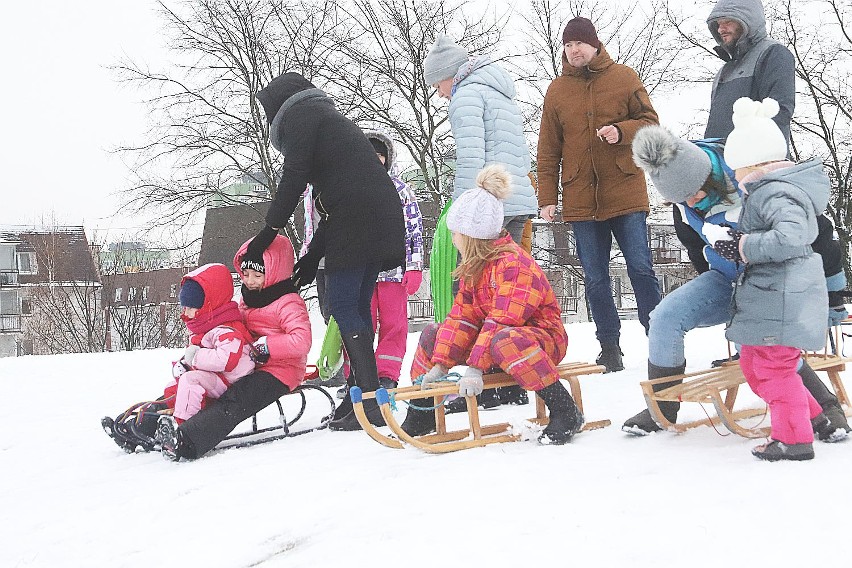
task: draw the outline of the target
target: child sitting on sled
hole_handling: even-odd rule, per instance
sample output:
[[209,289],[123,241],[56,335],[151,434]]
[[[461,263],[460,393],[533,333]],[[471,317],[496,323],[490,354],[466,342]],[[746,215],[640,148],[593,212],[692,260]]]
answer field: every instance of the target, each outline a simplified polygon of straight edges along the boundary
[[[525,389],[536,391],[548,407],[551,420],[538,439],[542,444],[565,444],[583,426],[583,417],[571,396],[560,381],[556,366],[566,354],[568,338],[561,318],[560,308],[550,284],[540,267],[502,228],[504,214],[503,201],[510,193],[511,177],[501,165],[485,166],[476,179],[477,187],[464,192],[451,206],[447,215],[447,226],[453,234],[453,241],[461,255],[461,262],[453,273],[460,281],[460,288],[450,312],[444,323],[427,326],[422,332],[411,370],[412,382],[421,376],[423,385],[444,377],[450,368],[458,364],[469,365],[459,382],[459,395],[479,395],[483,389],[483,372],[498,368],[509,374]],[[410,406],[402,430],[413,436],[423,435],[435,430],[434,412]],[[411,401],[417,406],[431,406],[430,398]]]
[[727,339],[740,345],[740,367],[752,390],[768,403],[771,416],[771,441],[752,449],[753,456],[767,461],[812,459],[814,433],[811,420],[819,416],[823,409],[804,386],[797,371],[801,350],[820,350],[825,344],[825,326],[828,316],[828,296],[821,258],[811,247],[818,232],[817,219],[829,202],[830,183],[818,159],[796,164],[786,159],[788,149],[785,137],[772,119],[779,111],[779,103],[769,98],[759,102],[743,97],[735,102],[733,120],[735,127],[727,139],[724,154],[725,161],[733,170],[744,194],[737,230],[718,231],[712,248],[726,258],[746,265],[737,281],[732,304],[733,315],[726,331]]
[[182,280],[178,298],[183,311],[181,317],[189,331],[189,344],[182,357],[173,367],[174,381],[166,389],[166,393],[174,392],[173,416],[179,424],[190,418],[201,410],[205,399],[219,398],[229,386],[254,370],[255,365],[250,356],[253,339],[243,323],[237,304],[233,299],[234,287],[230,271],[224,264],[215,263],[205,265],[189,273]]
[[269,247],[255,258],[248,251],[250,240],[243,244],[234,258],[234,267],[241,275],[243,282],[239,307],[246,327],[254,339],[253,357],[258,367],[239,381],[187,421],[178,426],[170,416],[161,417],[156,437],[164,455],[173,460],[198,458],[212,449],[228,435],[238,424],[292,391],[304,381],[308,353],[311,346],[311,328],[306,305],[290,280],[294,264],[294,250],[288,238],[277,234]]

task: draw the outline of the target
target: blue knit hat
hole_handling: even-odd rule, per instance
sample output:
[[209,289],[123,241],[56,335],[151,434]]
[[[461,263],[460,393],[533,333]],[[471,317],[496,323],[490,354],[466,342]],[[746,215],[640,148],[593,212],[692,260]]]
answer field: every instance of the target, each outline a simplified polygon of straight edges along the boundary
[[195,280],[187,279],[181,287],[179,294],[179,301],[181,306],[186,307],[199,309],[203,306],[205,298],[205,294],[201,285],[197,282]]

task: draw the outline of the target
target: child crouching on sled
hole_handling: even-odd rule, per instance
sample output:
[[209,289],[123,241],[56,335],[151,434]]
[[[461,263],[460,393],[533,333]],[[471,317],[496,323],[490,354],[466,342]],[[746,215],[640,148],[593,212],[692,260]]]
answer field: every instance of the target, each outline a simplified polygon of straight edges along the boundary
[[762,460],[808,460],[814,457],[812,420],[822,412],[822,408],[806,389],[797,371],[801,350],[819,350],[825,345],[825,325],[828,315],[828,295],[820,256],[810,247],[818,233],[817,218],[829,203],[830,183],[817,159],[797,164],[787,161],[787,144],[784,136],[772,119],[779,110],[778,102],[768,98],[759,103],[744,96],[734,103],[733,123],[735,127],[725,143],[724,160],[733,170],[744,194],[738,229],[718,236],[712,247],[726,258],[745,264],[745,269],[737,281],[732,304],[733,315],[726,332],[727,339],[740,344],[740,366],[752,390],[768,404],[771,416],[771,441],[752,449],[753,455]]
[[[431,324],[422,332],[411,370],[412,381],[423,375],[423,385],[446,375],[449,369],[458,364],[467,364],[468,368],[459,382],[459,395],[479,395],[483,389],[483,373],[496,367],[509,374],[525,389],[536,391],[548,406],[550,421],[538,440],[544,444],[565,444],[583,426],[583,417],[569,393],[560,382],[556,367],[565,355],[568,341],[558,302],[546,276],[529,254],[520,247],[502,227],[504,213],[502,200],[510,194],[511,177],[502,166],[492,165],[484,168],[476,178],[477,187],[464,192],[451,206],[447,215],[447,226],[453,234],[453,241],[461,254],[461,262],[453,274],[460,280],[460,288],[450,312],[443,324]],[[414,437],[436,430],[432,410],[420,410],[411,406],[402,425],[403,430]],[[418,406],[431,406],[430,398],[411,401]]]
[[294,263],[294,250],[288,238],[277,234],[271,244],[256,259],[248,251],[250,240],[243,244],[234,258],[234,267],[241,275],[243,283],[239,308],[246,327],[254,339],[253,357],[258,367],[228,389],[217,399],[179,426],[168,417],[161,418],[157,438],[166,457],[173,460],[199,458],[226,438],[237,425],[296,388],[304,381],[308,353],[311,346],[311,328],[306,305],[291,282]]

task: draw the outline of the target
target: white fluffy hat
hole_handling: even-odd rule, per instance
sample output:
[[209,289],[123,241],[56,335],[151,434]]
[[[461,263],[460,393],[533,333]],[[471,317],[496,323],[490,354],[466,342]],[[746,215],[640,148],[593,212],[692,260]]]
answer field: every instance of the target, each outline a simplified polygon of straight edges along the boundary
[[784,160],[787,156],[787,143],[784,135],[772,119],[779,111],[779,103],[770,97],[759,102],[743,96],[733,104],[733,117],[734,129],[726,139],[724,154],[725,161],[729,167],[735,170],[744,167],[769,162]]
[[487,166],[480,171],[476,179],[477,187],[465,191],[451,205],[446,218],[447,227],[450,231],[459,233],[478,239],[489,240],[497,238],[500,234],[503,227],[504,214],[503,200],[511,193],[511,176],[503,166],[495,164]]

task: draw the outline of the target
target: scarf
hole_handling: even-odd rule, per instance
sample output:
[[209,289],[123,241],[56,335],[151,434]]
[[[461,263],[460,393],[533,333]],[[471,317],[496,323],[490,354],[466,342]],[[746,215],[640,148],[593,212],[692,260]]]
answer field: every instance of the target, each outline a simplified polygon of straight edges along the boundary
[[191,319],[187,319],[183,316],[181,316],[192,335],[191,340],[193,344],[199,345],[204,334],[216,327],[223,326],[231,328],[240,334],[247,343],[253,342],[253,338],[243,323],[241,315],[236,302],[230,301],[217,308],[209,312]]
[[251,308],[261,308],[267,306],[283,296],[292,293],[298,293],[298,289],[294,285],[290,277],[277,283],[263,288],[260,290],[255,291],[248,289],[244,284],[241,288],[241,292],[244,303]]

